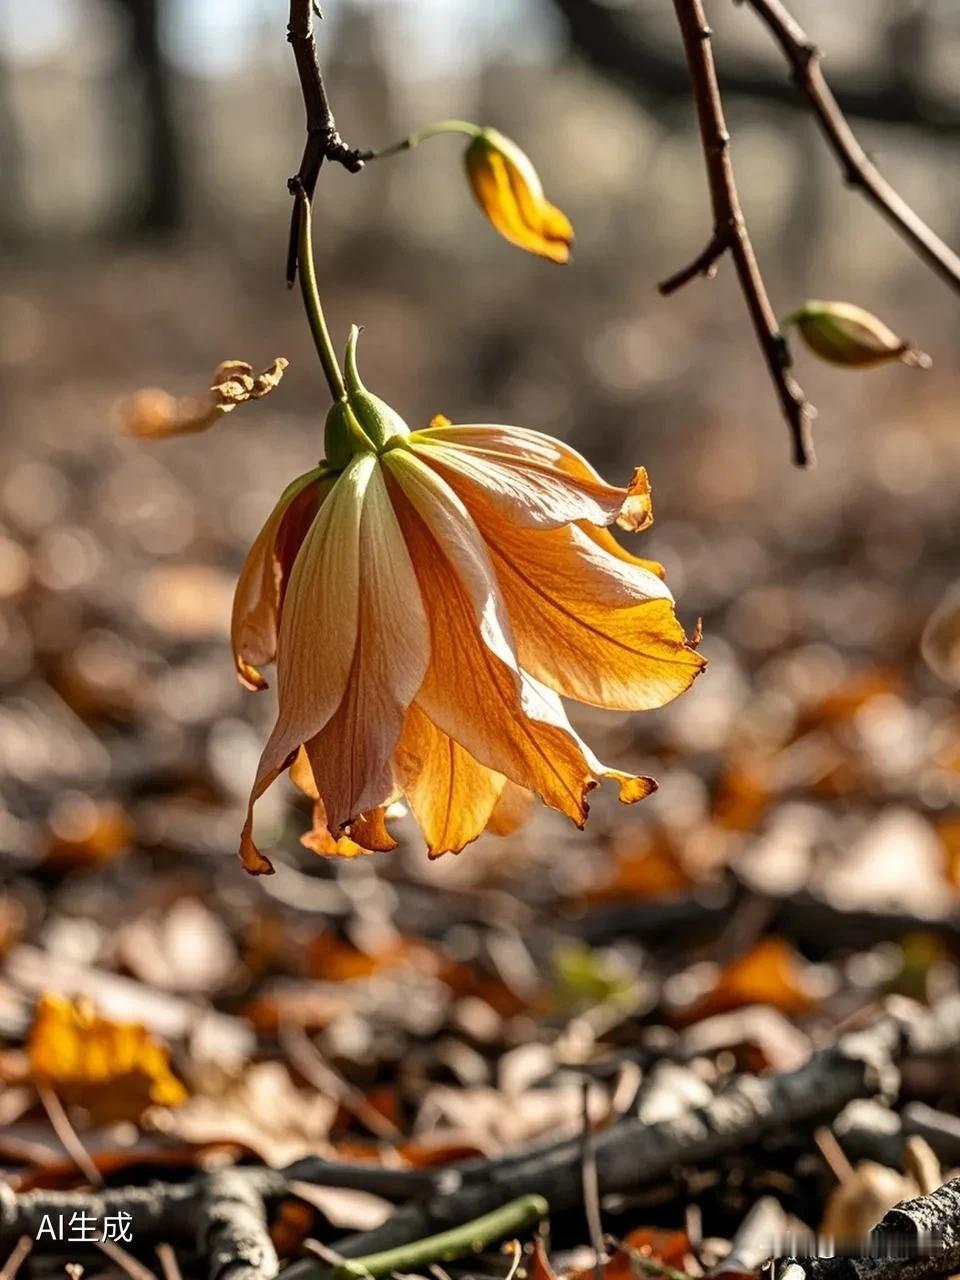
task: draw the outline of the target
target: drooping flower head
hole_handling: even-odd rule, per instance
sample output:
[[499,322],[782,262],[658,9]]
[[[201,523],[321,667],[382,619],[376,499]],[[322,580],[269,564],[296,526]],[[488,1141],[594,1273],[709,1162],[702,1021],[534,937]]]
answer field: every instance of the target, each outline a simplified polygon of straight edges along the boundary
[[508,830],[530,793],[583,826],[589,791],[607,776],[618,782],[621,801],[631,803],[651,793],[656,783],[602,765],[570,726],[560,697],[623,711],[659,707],[687,689],[704,664],[685,639],[659,566],[635,557],[620,546],[607,527],[643,530],[653,519],[646,473],[639,468],[626,488],[609,485],[571,448],[539,432],[498,425],[436,425],[412,433],[393,410],[363,387],[356,370],[354,329],[346,361],[347,394],[328,419],[327,461],[290,484],[251,549],[237,586],[232,641],[240,678],[251,688],[265,687],[259,667],[277,658],[278,718],[260,760],[242,838],[241,858],[252,873],[273,869],[252,840],[253,804],[285,769],[315,803],[314,827],[304,841],[320,852],[348,854],[396,847],[384,821],[387,806],[403,797],[418,821],[431,856],[461,849],[487,829]]

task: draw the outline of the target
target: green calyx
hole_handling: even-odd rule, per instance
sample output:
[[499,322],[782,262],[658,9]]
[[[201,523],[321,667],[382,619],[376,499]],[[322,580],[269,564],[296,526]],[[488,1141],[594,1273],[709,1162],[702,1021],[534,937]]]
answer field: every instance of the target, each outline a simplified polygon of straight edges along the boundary
[[378,453],[410,434],[407,424],[388,404],[367,390],[360,379],[357,367],[356,350],[360,329],[355,324],[350,331],[345,354],[345,380],[348,406],[373,449]]
[[324,445],[326,461],[333,470],[343,470],[355,455],[367,452],[376,452],[375,446],[361,426],[347,400],[343,399],[335,403],[326,416],[324,436]]
[[405,440],[410,433],[406,423],[390,406],[365,388],[357,371],[356,350],[360,329],[355,324],[351,329],[347,344],[345,361],[344,394],[334,404],[326,417],[324,445],[327,463],[333,470],[341,470],[358,454],[384,452]]

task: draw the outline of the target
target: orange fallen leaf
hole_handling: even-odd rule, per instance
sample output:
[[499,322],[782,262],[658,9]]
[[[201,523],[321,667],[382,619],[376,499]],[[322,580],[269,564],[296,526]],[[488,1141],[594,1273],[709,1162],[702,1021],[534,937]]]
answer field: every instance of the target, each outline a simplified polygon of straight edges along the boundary
[[632,831],[629,837],[625,835],[615,842],[615,861],[610,879],[589,890],[585,896],[585,901],[595,903],[625,899],[643,900],[677,895],[689,889],[693,881],[674,850],[665,843],[650,840],[647,836]]
[[61,796],[55,803],[47,821],[48,834],[47,857],[50,862],[65,864],[92,864],[108,862],[127,853],[133,834],[130,820],[118,804],[109,800],[98,801],[79,793],[68,793]]
[[[639,1255],[660,1263],[666,1267],[683,1270],[690,1253],[690,1242],[686,1231],[641,1227],[632,1231],[625,1237],[616,1251],[603,1265],[604,1280],[636,1280],[637,1273],[633,1264],[633,1255]],[[565,1280],[593,1280],[594,1268],[588,1267],[571,1271]]]
[[74,1000],[47,993],[40,998],[28,1043],[29,1066],[34,1082],[51,1088],[65,1104],[82,1106],[100,1123],[125,1119],[137,1121],[150,1106],[178,1107],[188,1099],[186,1089],[170,1070],[168,1050],[142,1024],[114,1022],[97,1014],[91,1002],[81,999]]
[[802,734],[812,727],[849,720],[856,712],[874,697],[899,691],[903,686],[903,676],[894,669],[878,667],[851,673],[837,684],[827,693],[807,708],[801,719],[799,728]]
[[752,949],[723,968],[712,987],[691,1005],[681,1010],[677,1019],[683,1025],[699,1021],[704,1018],[750,1005],[768,1005],[784,1013],[798,1014],[810,1011],[817,1004],[817,997],[799,956],[784,940],[776,937],[767,937],[760,940]]
[[946,878],[954,886],[960,888],[960,819],[951,819],[940,822],[935,831],[944,851],[945,869]]
[[718,826],[732,831],[749,831],[756,828],[772,797],[772,790],[760,766],[751,764],[731,764],[721,779],[714,798],[712,809],[713,822]]
[[323,981],[340,982],[369,978],[399,965],[409,964],[436,974],[442,958],[424,943],[396,937],[377,948],[366,951],[329,933],[322,933],[307,945],[305,960],[306,972],[312,977]]

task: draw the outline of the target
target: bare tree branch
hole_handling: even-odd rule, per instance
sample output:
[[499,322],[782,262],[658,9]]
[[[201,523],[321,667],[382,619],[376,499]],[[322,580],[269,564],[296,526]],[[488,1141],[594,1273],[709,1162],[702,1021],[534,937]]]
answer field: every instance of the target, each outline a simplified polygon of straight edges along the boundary
[[[298,172],[289,184],[292,195],[301,189],[311,201],[324,159],[339,163],[351,172],[357,172],[363,168],[363,159],[358,151],[347,146],[339,134],[325,88],[318,60],[314,30],[314,16],[312,0],[290,0],[288,39],[294,53],[306,114],[307,138]],[[288,285],[292,286],[296,277],[301,204],[295,200],[292,216],[286,270]]]
[[860,190],[907,241],[927,264],[955,289],[960,290],[960,258],[924,222],[883,177],[856,138],[822,72],[820,51],[779,0],[747,0],[748,4],[769,28],[792,69],[794,83],[807,99],[830,146],[838,160],[849,185]]
[[810,427],[815,411],[790,371],[790,355],[767,294],[740,204],[730,152],[730,145],[710,42],[711,32],[705,18],[701,0],[673,0],[694,92],[714,220],[713,236],[705,249],[691,264],[660,284],[661,293],[668,295],[699,274],[711,275],[721,255],[730,252],[744,298],[786,421],[791,433],[794,461],[805,468],[815,461]]
[[[657,39],[633,6],[608,4],[600,0],[553,0],[553,4],[564,20],[571,44],[579,56],[599,71],[624,85],[631,93],[657,104],[686,98],[689,90],[685,64]],[[960,131],[960,120],[955,99],[928,86],[906,85],[900,76],[892,72],[863,84],[851,82],[836,86],[836,95],[841,111],[848,117],[886,125],[905,125],[936,138],[954,139]],[[723,88],[726,100],[745,99],[791,108],[801,104],[793,85],[745,59],[724,67]]]

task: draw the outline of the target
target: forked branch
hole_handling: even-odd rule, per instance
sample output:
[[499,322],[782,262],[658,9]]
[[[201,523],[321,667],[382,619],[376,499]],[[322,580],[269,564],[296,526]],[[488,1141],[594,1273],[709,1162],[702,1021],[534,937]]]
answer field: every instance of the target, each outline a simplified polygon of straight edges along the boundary
[[[360,152],[347,146],[339,134],[321,73],[315,41],[313,0],[290,0],[288,39],[294,53],[306,114],[307,137],[298,173],[289,182],[291,193],[304,192],[308,200],[312,199],[321,167],[325,159],[339,163],[351,172],[357,172],[364,166]],[[301,202],[295,199],[289,240],[286,272],[288,285],[293,286],[297,269]]]
[[710,241],[701,254],[686,267],[660,284],[660,292],[667,296],[699,274],[711,276],[721,255],[730,252],[755,332],[791,434],[794,462],[803,467],[812,465],[814,456],[810,425],[815,412],[791,372],[789,351],[770,303],[741,208],[730,153],[730,139],[726,126],[711,45],[711,32],[705,18],[701,0],[674,0],[695,99],[715,227]]

